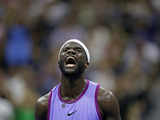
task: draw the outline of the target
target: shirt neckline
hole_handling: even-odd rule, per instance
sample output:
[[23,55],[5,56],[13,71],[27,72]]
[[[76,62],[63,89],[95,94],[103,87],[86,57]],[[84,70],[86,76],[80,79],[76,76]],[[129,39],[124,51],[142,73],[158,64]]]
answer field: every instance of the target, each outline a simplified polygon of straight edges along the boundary
[[60,88],[61,84],[59,85],[58,90],[58,96],[60,100],[61,101],[65,103],[69,104],[73,103],[77,101],[84,95],[88,88],[89,84],[89,80],[88,79],[84,89],[76,99],[70,100],[64,100],[60,94],[61,93],[61,89]]

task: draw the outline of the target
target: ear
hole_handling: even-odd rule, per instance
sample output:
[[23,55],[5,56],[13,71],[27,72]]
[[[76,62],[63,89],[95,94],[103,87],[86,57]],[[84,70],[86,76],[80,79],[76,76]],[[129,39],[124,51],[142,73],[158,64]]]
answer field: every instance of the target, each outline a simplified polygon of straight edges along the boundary
[[88,68],[89,65],[88,61],[85,65],[85,68]]
[[60,65],[60,61],[58,59],[58,65]]

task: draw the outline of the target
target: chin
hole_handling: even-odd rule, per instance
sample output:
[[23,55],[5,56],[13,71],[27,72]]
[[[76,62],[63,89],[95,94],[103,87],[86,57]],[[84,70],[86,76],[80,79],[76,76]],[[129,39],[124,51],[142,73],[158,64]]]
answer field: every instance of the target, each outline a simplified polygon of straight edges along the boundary
[[84,71],[84,67],[78,66],[78,65],[72,68],[66,67],[65,65],[61,64],[60,65],[60,69],[63,75],[70,77],[71,76],[78,76],[76,77],[81,76],[81,73],[82,75]]
[[78,71],[77,70],[73,70],[67,69],[62,72],[66,75],[73,75],[78,74]]

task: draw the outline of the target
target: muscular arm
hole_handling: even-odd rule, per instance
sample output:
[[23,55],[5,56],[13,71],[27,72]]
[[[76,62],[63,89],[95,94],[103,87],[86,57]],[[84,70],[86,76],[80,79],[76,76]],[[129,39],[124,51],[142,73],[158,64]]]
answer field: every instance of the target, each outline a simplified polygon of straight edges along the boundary
[[98,98],[96,99],[98,99],[98,103],[99,105],[100,111],[102,115],[103,120],[111,120],[109,119],[114,120],[121,120],[119,106],[117,99],[111,91],[106,91],[102,88],[99,88],[98,94]]
[[35,110],[35,114],[36,120],[47,120],[48,106],[49,93],[47,94],[46,95],[41,97],[37,100],[36,104],[35,108],[36,106]]

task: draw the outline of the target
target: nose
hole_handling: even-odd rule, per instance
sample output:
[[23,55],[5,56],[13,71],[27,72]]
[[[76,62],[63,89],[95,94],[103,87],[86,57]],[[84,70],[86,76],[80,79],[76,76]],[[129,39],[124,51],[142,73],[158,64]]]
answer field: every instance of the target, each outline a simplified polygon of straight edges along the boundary
[[76,53],[73,49],[69,49],[67,53],[67,54],[71,55],[75,55]]

